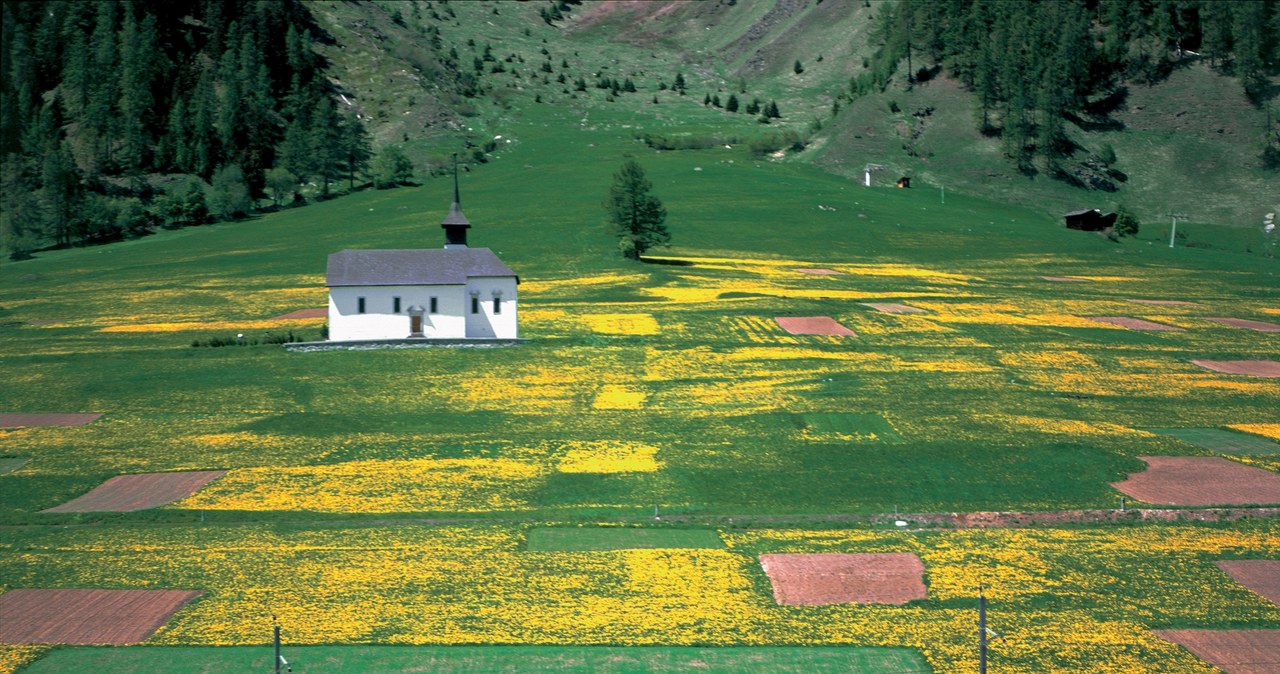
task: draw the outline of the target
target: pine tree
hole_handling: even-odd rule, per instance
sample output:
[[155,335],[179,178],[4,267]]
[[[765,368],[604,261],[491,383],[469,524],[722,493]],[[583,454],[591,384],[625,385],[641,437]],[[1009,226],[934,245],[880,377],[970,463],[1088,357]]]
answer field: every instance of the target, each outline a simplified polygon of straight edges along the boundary
[[343,151],[340,144],[339,127],[339,117],[332,101],[327,98],[322,98],[317,102],[311,117],[307,144],[313,175],[321,181],[321,196],[326,199],[330,193],[330,183],[342,176]]
[[654,246],[667,244],[670,240],[670,234],[664,223],[667,213],[659,200],[651,194],[652,184],[646,179],[644,171],[640,164],[633,159],[628,159],[613,177],[613,181],[604,204],[609,220],[619,240],[619,251],[628,259],[639,260],[644,253]]
[[736,113],[739,108],[739,101],[736,95],[731,94],[725,104],[725,110],[732,113]]
[[146,167],[154,141],[148,123],[155,106],[151,87],[156,71],[157,50],[155,20],[154,16],[147,16],[140,25],[136,20],[131,7],[126,7],[119,45],[120,49],[119,101],[121,150],[119,160],[127,175],[138,176]]
[[43,154],[39,199],[44,218],[44,234],[62,247],[70,246],[76,233],[76,217],[82,192],[78,174],[70,148],[66,141],[51,138]]
[[348,178],[348,190],[354,190],[354,183],[356,175],[365,171],[368,167],[372,153],[371,139],[366,129],[354,112],[346,111],[340,117],[339,137],[341,145],[343,166]]

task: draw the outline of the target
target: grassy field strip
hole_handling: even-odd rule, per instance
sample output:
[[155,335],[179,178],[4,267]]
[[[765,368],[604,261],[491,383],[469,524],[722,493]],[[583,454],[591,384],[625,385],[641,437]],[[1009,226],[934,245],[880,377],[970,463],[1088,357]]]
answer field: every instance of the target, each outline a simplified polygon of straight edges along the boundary
[[1280,454],[1280,444],[1264,438],[1248,434],[1215,428],[1171,428],[1167,429],[1148,429],[1152,432],[1182,440],[1211,451],[1237,455],[1271,455]]
[[[286,646],[281,651],[296,674],[407,674],[418,672],[496,673],[501,672],[548,672],[626,674],[681,672],[732,672],[753,671],[804,674],[911,674],[931,671],[919,654],[909,649],[818,647],[768,647],[742,648],[563,646],[450,646],[432,647],[360,646]],[[141,647],[118,648],[58,648],[23,671],[27,674],[49,674],[71,670],[109,672],[116,674],[227,672],[272,671],[273,652],[270,646],[238,647]]]
[[724,544],[716,531],[708,529],[673,529],[602,527],[562,528],[544,528],[530,529],[527,534],[526,549],[533,551],[558,551],[571,552],[597,550],[613,550],[655,548],[701,549],[724,549]]

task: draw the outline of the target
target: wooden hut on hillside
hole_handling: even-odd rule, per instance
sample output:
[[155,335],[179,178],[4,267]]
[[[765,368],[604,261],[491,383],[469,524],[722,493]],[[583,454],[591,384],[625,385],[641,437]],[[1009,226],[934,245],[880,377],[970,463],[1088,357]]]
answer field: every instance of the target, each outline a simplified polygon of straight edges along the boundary
[[1102,213],[1096,209],[1085,209],[1071,212],[1064,215],[1067,228],[1085,231],[1101,231],[1114,226],[1117,217],[1117,213]]

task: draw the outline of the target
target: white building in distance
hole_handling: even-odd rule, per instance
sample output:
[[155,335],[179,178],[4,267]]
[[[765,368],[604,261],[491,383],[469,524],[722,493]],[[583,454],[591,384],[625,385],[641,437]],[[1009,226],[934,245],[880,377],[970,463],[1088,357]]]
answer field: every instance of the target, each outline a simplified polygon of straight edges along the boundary
[[433,339],[452,340],[516,339],[518,335],[517,276],[489,248],[468,248],[466,241],[469,223],[461,212],[455,170],[455,194],[451,210],[442,224],[447,239],[442,249],[367,250],[347,249],[328,256],[326,282],[329,289],[328,324],[330,342]]

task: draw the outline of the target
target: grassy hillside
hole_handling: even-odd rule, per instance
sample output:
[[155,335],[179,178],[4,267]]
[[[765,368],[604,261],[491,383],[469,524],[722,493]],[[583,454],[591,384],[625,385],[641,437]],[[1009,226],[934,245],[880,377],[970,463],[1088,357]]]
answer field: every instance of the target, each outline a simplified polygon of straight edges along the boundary
[[[1080,161],[1110,144],[1127,179],[1115,193],[1075,187],[1042,173],[1028,178],[1000,153],[1000,141],[977,133],[974,97],[946,77],[908,88],[899,80],[884,93],[857,98],[833,118],[832,104],[877,48],[868,34],[886,3],[744,2],[585,3],[552,26],[538,18],[539,3],[453,3],[450,15],[422,3],[416,20],[402,4],[315,3],[313,11],[338,41],[321,49],[336,65],[335,75],[373,124],[381,142],[407,142],[419,164],[440,163],[460,146],[483,147],[511,120],[540,105],[589,104],[585,110],[628,117],[631,125],[686,135],[716,133],[748,139],[786,128],[810,137],[809,150],[792,158],[857,179],[868,162],[889,166],[881,181],[909,173],[929,183],[1003,202],[1027,205],[1052,218],[1074,208],[1126,206],[1150,226],[1167,226],[1169,209],[1189,214],[1190,222],[1260,229],[1263,213],[1275,211],[1275,174],[1261,170],[1258,159],[1268,114],[1246,101],[1237,81],[1192,60],[1157,85],[1131,84],[1111,126],[1098,130],[1067,124]],[[409,53],[427,53],[422,32],[433,27],[440,32],[442,54],[454,48],[465,67],[490,44],[496,61],[485,63],[480,97],[463,99],[433,83],[433,66],[416,66]],[[758,124],[754,116],[702,106],[705,95],[726,99],[733,93],[745,104],[753,98],[778,101],[784,117],[768,127]],[[594,86],[600,77],[632,80],[639,91],[612,97]],[[1199,243],[1245,251],[1235,235],[1207,236]],[[686,97],[667,90],[678,71],[689,82]],[[573,81],[584,77],[588,91],[574,91]],[[495,63],[503,64],[503,73],[489,73]],[[391,21],[398,10],[406,26]],[[804,73],[793,72],[794,62],[801,61]]]

